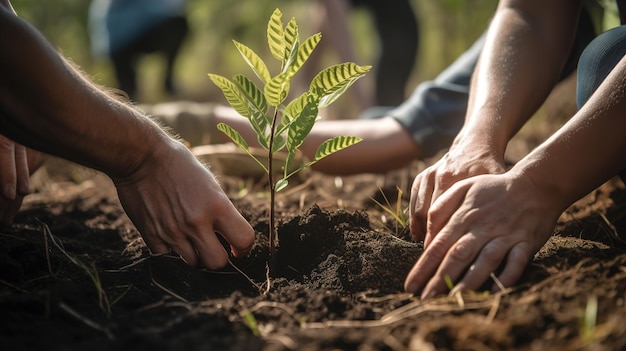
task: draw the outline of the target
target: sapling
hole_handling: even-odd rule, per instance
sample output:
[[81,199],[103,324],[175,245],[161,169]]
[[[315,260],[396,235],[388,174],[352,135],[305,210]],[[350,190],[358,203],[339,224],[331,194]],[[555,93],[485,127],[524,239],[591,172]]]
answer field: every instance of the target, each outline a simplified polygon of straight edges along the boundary
[[[277,74],[272,76],[265,62],[248,46],[233,40],[235,47],[260,81],[262,88],[258,87],[253,81],[244,75],[235,75],[232,80],[216,74],[209,74],[209,78],[220,88],[229,104],[241,115],[247,118],[257,137],[258,144],[267,151],[268,158],[265,163],[251,153],[247,142],[237,130],[225,123],[218,123],[217,128],[225,134],[246,153],[255,160],[268,176],[270,197],[269,232],[269,252],[270,258],[269,269],[272,270],[275,249],[278,240],[275,221],[275,193],[285,188],[288,184],[288,179],[302,170],[311,166],[322,159],[338,151],[360,142],[361,138],[353,136],[338,136],[325,141],[319,146],[312,160],[302,164],[295,164],[296,154],[317,120],[319,110],[329,105],[342,95],[355,81],[369,71],[372,66],[360,66],[354,63],[345,63],[331,66],[323,70],[313,78],[307,91],[287,103],[286,99],[289,94],[291,80],[303,65],[321,40],[321,33],[314,34],[302,42],[299,38],[298,27],[294,17],[284,26],[281,11],[277,8],[271,16],[267,28],[267,39],[271,55],[280,62],[280,69]],[[280,173],[274,170],[274,154],[286,150],[287,155]],[[281,173],[281,177],[275,181],[274,176]]]

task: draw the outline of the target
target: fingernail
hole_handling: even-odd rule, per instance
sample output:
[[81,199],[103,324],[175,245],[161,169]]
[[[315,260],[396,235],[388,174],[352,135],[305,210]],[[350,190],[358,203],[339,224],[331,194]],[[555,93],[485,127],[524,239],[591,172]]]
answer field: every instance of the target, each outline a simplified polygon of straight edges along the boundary
[[405,287],[406,292],[412,293],[416,293],[418,288],[416,284],[414,283],[409,283],[408,285],[407,283],[406,289]]

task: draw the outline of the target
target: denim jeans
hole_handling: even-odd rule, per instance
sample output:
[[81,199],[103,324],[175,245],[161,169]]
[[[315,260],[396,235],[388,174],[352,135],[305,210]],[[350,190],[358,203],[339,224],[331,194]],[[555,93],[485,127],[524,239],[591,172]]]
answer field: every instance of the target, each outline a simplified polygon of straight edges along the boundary
[[[578,108],[582,107],[617,64],[626,54],[626,24],[621,26],[614,28],[603,33],[592,41],[583,52],[580,58],[578,66],[576,99]],[[626,184],[626,170],[619,173],[621,178]],[[615,126],[621,128],[622,126]]]

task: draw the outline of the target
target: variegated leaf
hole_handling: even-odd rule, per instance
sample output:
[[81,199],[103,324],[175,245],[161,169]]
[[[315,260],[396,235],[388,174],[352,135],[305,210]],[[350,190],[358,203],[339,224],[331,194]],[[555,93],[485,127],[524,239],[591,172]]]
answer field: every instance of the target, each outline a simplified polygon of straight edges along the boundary
[[299,47],[297,59],[291,69],[294,71],[293,75],[301,68],[308,59],[321,40],[322,36],[320,32],[308,38],[302,43],[301,43]]
[[281,123],[277,131],[279,134],[287,128],[296,117],[299,116],[307,102],[308,96],[310,95],[307,91],[290,102],[285,108],[282,115]]
[[269,172],[267,167],[256,157],[250,153],[248,145],[243,137],[233,128],[227,124],[223,123],[218,123],[217,129],[221,131],[225,134],[243,151],[247,154],[258,163],[267,174]]
[[299,115],[290,123],[287,135],[287,149],[291,152],[295,152],[305,140],[312,128],[316,120],[318,113],[318,108],[315,97],[309,94],[307,101]]
[[275,191],[278,192],[282,190],[287,187],[288,183],[288,180],[283,178],[277,181],[275,185]]
[[293,64],[296,61],[299,48],[299,42],[298,27],[294,18],[292,18],[287,24],[284,29],[285,45],[285,50],[283,58],[283,72],[286,72]]
[[225,97],[231,106],[238,113],[246,118],[250,118],[251,113],[248,107],[248,103],[246,98],[241,92],[235,83],[231,82],[228,78],[215,74],[208,74],[209,78],[221,89]]
[[274,154],[276,152],[277,152],[281,150],[285,147],[286,143],[286,137],[285,139],[282,135],[276,134],[274,137],[272,150]]
[[266,99],[262,91],[249,79],[243,75],[236,75],[234,78],[234,82],[240,89],[240,90],[248,100],[251,106],[248,108],[252,108],[262,113],[262,114],[266,114],[268,110],[268,104]]
[[265,84],[272,78],[267,67],[264,61],[250,48],[243,44],[233,40],[234,44],[240,53],[247,63],[252,69],[259,79]]
[[249,148],[247,143],[243,137],[233,128],[229,125],[224,123],[218,123],[217,128],[217,129],[221,131],[229,137],[236,145],[240,147],[243,151],[248,152]]
[[327,106],[334,101],[358,79],[367,73],[371,68],[371,66],[360,66],[353,63],[344,63],[329,67],[321,72],[312,80],[309,91],[320,96],[320,108]]
[[283,63],[286,44],[285,39],[285,35],[283,27],[282,18],[282,12],[278,9],[276,9],[271,16],[268,23],[267,32],[267,36],[269,48],[272,55],[278,60]]
[[302,43],[297,46],[295,52],[292,52],[289,58],[288,63],[285,67],[284,72],[288,73],[290,79],[297,73],[308,59],[320,41],[321,39],[321,34],[319,33],[308,38]]
[[336,152],[358,143],[362,141],[362,138],[353,136],[338,136],[327,140],[320,145],[317,150],[314,159],[310,162],[314,163]]
[[[284,174],[283,178],[286,179],[288,178],[295,173],[289,174],[289,172],[291,169],[295,160],[295,152],[288,152],[287,158],[285,161],[284,170],[283,168]],[[298,171],[297,169],[296,172]]]
[[285,99],[289,91],[289,76],[285,73],[281,73],[273,78],[265,85],[264,89],[264,93],[269,104],[277,108]]

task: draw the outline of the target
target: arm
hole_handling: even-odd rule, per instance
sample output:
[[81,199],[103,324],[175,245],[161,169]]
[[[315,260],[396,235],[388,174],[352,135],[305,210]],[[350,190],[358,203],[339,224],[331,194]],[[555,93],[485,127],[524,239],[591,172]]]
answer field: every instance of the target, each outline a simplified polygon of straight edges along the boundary
[[[30,176],[40,165],[43,161],[43,155],[31,149],[27,149],[0,134],[0,221],[4,224],[10,224],[21,206],[24,197],[29,193],[30,187],[29,182]],[[11,13],[16,14],[7,0],[0,0],[0,8],[5,8]]]
[[253,229],[237,211],[220,188],[212,174],[196,160],[182,144],[166,135],[156,124],[136,110],[113,99],[80,75],[49,45],[37,31],[10,11],[5,0],[0,10],[0,44],[6,50],[0,50],[0,108],[6,114],[0,120],[0,133],[28,146],[103,171],[114,180],[122,205],[153,253],[165,253],[172,249],[192,265],[201,264],[208,268],[222,268],[227,262],[227,254],[216,236],[216,232],[222,235],[230,244],[235,255],[245,255],[255,240]]
[[[0,79],[0,105],[10,120],[4,119],[0,126],[4,135],[24,144],[26,139],[36,149],[45,149],[64,158],[70,158],[113,176],[123,176],[136,169],[151,152],[151,145],[167,140],[167,136],[152,124],[148,118],[140,118],[137,112],[125,105],[108,97],[71,67],[46,41],[39,33],[27,23],[7,10],[0,8],[0,42],[5,49],[0,56],[0,68],[2,72]],[[137,139],[136,135],[144,135],[144,140]],[[125,128],[109,128],[121,125]]]
[[429,214],[430,225],[429,230],[434,239],[408,275],[405,285],[408,291],[422,291],[422,296],[426,297],[446,291],[445,275],[457,283],[452,292],[478,288],[504,262],[504,268],[497,277],[507,287],[518,280],[528,262],[551,235],[560,214],[572,203],[626,167],[626,139],[622,127],[626,121],[626,57],[622,59],[582,109],[562,128],[505,174],[477,176],[457,183],[434,203]]
[[504,171],[504,155],[507,143],[543,102],[557,81],[568,55],[574,38],[580,7],[579,1],[562,0],[545,2],[524,0],[519,1],[501,1],[489,29],[485,44],[473,78],[465,124],[447,154],[437,163],[417,176],[414,182],[411,194],[410,209],[412,214],[411,231],[415,240],[425,239],[425,245],[429,244],[432,238],[426,234],[427,219],[429,207],[440,195],[457,181],[480,174],[496,174]]

